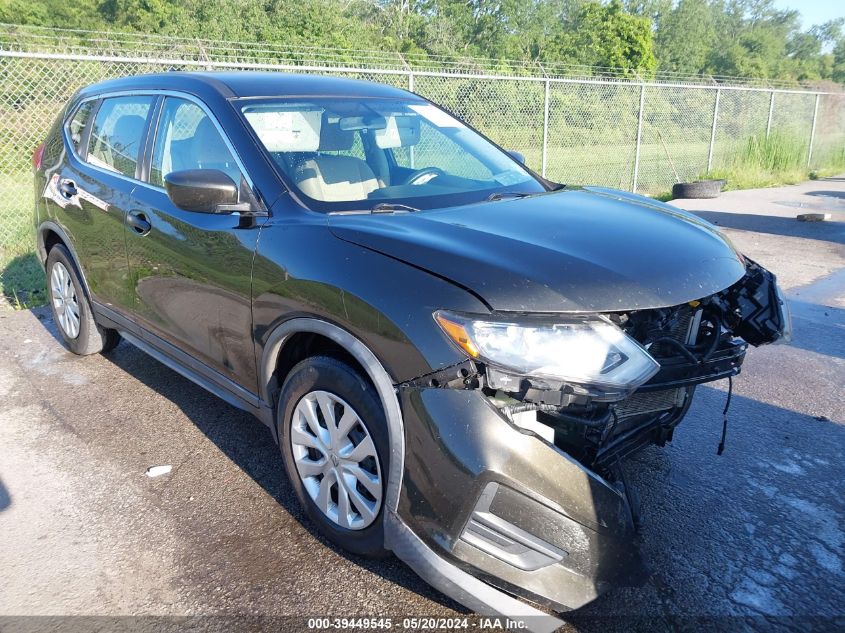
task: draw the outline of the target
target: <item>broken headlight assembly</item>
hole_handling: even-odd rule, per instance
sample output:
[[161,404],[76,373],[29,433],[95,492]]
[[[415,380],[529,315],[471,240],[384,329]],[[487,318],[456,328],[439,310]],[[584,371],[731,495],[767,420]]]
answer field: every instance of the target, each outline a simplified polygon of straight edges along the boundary
[[[434,318],[449,338],[472,358],[502,371],[498,378],[505,382],[522,378],[559,384],[582,385],[611,398],[625,397],[656,374],[661,367],[642,346],[606,318],[598,316],[555,318],[523,318],[498,321],[484,317],[436,311]],[[517,391],[520,387],[515,383],[512,390]]]

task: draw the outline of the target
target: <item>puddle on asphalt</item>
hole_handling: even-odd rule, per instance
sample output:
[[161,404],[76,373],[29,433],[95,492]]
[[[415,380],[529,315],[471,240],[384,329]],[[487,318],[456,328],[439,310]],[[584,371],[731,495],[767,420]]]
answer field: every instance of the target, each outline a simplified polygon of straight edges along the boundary
[[835,306],[845,300],[845,268],[843,268],[813,283],[793,289],[787,296],[797,298],[804,302],[822,305]]
[[783,201],[776,201],[775,204],[788,207],[807,210],[820,211],[845,211],[845,200],[832,196],[816,196],[819,202]]
[[796,288],[787,293],[787,298],[793,317],[820,322],[838,327],[845,328],[845,269],[840,269],[834,273],[808,285]]

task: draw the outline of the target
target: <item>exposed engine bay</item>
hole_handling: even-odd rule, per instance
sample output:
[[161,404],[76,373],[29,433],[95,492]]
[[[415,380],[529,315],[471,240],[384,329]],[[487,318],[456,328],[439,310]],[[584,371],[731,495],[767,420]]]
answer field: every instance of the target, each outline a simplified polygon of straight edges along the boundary
[[697,385],[733,377],[740,372],[748,344],[759,346],[790,336],[790,320],[785,301],[779,291],[774,275],[750,260],[746,260],[746,275],[733,285],[721,292],[673,307],[610,313],[602,315],[642,346],[659,365],[653,376],[632,392],[522,375],[502,367],[474,360],[419,379],[406,387],[419,386],[482,390],[491,404],[514,424],[543,438],[610,481],[621,481],[624,477],[620,465],[622,459],[649,444],[665,445],[689,408]]

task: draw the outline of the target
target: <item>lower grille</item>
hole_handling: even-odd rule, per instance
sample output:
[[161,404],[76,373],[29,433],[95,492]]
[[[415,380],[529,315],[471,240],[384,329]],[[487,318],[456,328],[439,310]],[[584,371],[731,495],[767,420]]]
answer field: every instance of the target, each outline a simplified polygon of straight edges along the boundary
[[[471,517],[459,539],[464,542],[491,556],[507,563],[523,571],[533,571],[558,563],[570,554],[492,512],[494,501],[498,502],[501,491],[505,491],[505,499],[518,493],[507,493],[508,489],[494,482],[489,482],[479,498]],[[556,529],[559,534],[566,524],[557,523]]]

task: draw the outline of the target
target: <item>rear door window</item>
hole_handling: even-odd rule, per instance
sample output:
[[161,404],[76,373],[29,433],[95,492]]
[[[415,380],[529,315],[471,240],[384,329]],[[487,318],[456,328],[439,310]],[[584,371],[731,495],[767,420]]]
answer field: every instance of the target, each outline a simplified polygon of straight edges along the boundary
[[87,161],[96,166],[134,178],[136,174],[146,123],[154,100],[152,96],[111,97],[104,100],[96,115],[89,140]]

